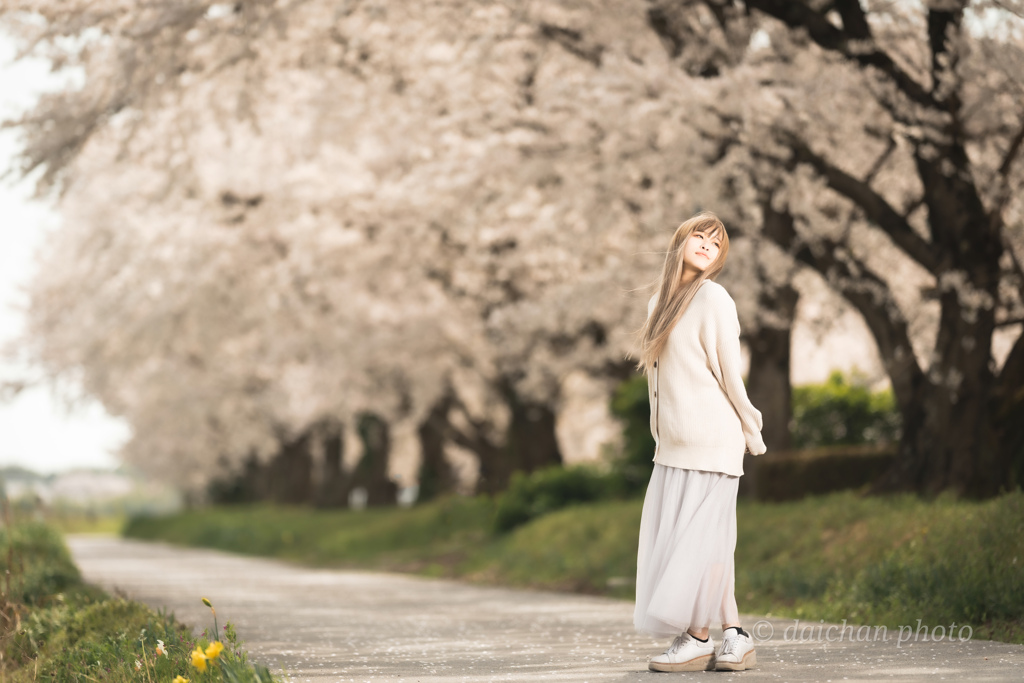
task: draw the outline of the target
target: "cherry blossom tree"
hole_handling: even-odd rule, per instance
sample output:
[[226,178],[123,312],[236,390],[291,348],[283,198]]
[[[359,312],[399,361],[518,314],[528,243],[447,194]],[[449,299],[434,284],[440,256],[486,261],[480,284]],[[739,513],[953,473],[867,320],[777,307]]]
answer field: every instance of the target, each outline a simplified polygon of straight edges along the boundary
[[[1023,448],[1019,388],[1024,382],[1024,339],[1019,335],[1024,288],[1021,261],[1022,110],[1022,6],[1014,2],[933,2],[929,3],[791,2],[751,0],[740,3],[703,2],[701,6],[730,25],[729,13],[742,9],[741,27],[757,21],[746,55],[716,79],[720,88],[705,103],[705,156],[716,168],[717,182],[749,210],[762,235],[820,274],[862,314],[876,341],[904,419],[899,461],[879,487],[933,491],[951,489],[973,494],[991,494],[1020,480]],[[993,354],[995,338],[1007,334],[1016,341],[1005,360]]]
[[511,472],[560,460],[553,427],[562,378],[577,368],[614,382],[630,369],[625,356],[643,305],[626,294],[659,260],[650,240],[661,246],[665,221],[689,210],[692,199],[672,182],[685,165],[686,129],[662,124],[680,107],[685,78],[673,71],[634,6],[607,14],[550,7],[361,5],[342,13],[324,4],[152,5],[137,7],[30,3],[14,8],[34,14],[20,26],[27,42],[84,71],[84,87],[50,96],[19,123],[27,136],[23,171],[40,173],[41,187],[60,189],[68,225],[55,239],[34,286],[32,339],[36,357],[56,375],[82,374],[83,387],[135,428],[126,458],[195,488],[214,476],[209,454],[219,454],[226,469],[295,449],[312,427],[369,413],[419,424],[422,441],[459,444],[477,454],[485,489],[500,488]]
[[[1024,351],[1013,350],[999,374],[950,378],[989,363],[994,326],[1014,320],[1016,249],[974,240],[965,261],[946,254],[976,222],[1007,243],[1020,219],[1015,44],[982,22],[967,28],[957,18],[928,33],[920,9],[845,3],[624,2],[478,3],[320,2],[72,2],[9,0],[2,17],[30,50],[82,76],[77,86],[50,95],[18,122],[26,141],[21,170],[61,197],[66,226],[53,236],[32,291],[31,353],[53,376],[74,378],[134,427],[125,458],[193,489],[246,468],[265,490],[289,471],[303,474],[278,496],[329,499],[361,477],[382,478],[380,459],[358,466],[341,447],[361,432],[368,455],[403,439],[418,441],[429,486],[452,487],[451,448],[473,453],[483,490],[499,490],[513,471],[561,461],[555,426],[565,379],[580,371],[610,386],[633,371],[627,356],[644,308],[639,286],[655,277],[668,234],[681,218],[709,205],[721,211],[740,239],[725,281],[737,297],[753,357],[752,392],[761,391],[772,426],[787,424],[789,335],[796,295],[791,282],[798,263],[816,269],[862,313],[877,338],[907,423],[896,486],[988,491],[992,482],[961,453],[1007,432],[1008,391]],[[977,428],[952,441],[928,436],[936,424]],[[958,181],[934,188],[949,152]],[[996,267],[986,280],[973,256],[994,256]],[[964,121],[960,142],[947,140],[950,118]],[[949,103],[956,92],[960,119],[930,102]],[[972,189],[982,204],[948,204]],[[952,340],[969,338],[976,346],[954,353]],[[953,319],[969,311],[977,328]],[[924,347],[933,328],[935,357]],[[1011,456],[995,454],[1004,472]]]

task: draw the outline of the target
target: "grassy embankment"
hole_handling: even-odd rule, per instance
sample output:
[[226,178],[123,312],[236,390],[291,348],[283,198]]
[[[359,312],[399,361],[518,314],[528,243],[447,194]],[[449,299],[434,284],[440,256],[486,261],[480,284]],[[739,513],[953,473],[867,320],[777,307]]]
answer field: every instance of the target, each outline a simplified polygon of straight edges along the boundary
[[273,683],[277,680],[262,667],[251,666],[240,648],[233,628],[228,624],[221,636],[223,648],[210,641],[212,629],[197,638],[171,615],[155,612],[141,603],[110,596],[96,588],[84,584],[59,533],[53,527],[37,522],[8,523],[0,527],[0,575],[4,576],[0,596],[0,680],[16,683],[20,681],[91,681],[165,683],[188,681],[195,683],[229,680],[241,683]]
[[[921,623],[930,625],[971,624],[975,636],[1024,644],[1024,493],[1018,492],[980,503],[943,497],[927,502],[912,496],[865,498],[845,492],[787,503],[740,502],[738,513],[737,598],[743,612],[889,626]],[[632,596],[641,501],[631,500],[582,504],[545,514],[505,534],[494,532],[495,503],[485,498],[453,498],[408,509],[329,511],[266,506],[243,506],[196,510],[164,518],[133,519],[126,527],[126,535],[325,565],[402,571],[482,582],[603,594],[624,598]]]

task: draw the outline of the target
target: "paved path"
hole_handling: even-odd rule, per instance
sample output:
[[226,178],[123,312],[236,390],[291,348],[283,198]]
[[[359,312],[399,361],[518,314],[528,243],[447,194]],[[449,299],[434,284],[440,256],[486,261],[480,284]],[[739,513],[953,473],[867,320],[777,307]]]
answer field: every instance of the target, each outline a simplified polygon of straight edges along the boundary
[[888,633],[888,641],[851,642],[849,631],[840,643],[838,629],[809,632],[787,620],[759,621],[757,617],[743,617],[746,628],[759,630],[758,668],[740,673],[657,674],[646,671],[646,658],[663,650],[666,643],[632,632],[632,603],[586,596],[472,586],[449,581],[377,573],[310,569],[285,563],[208,551],[100,537],[71,537],[68,543],[87,581],[118,590],[155,607],[166,607],[187,624],[208,626],[211,613],[199,602],[202,595],[214,601],[221,623],[231,619],[255,659],[287,672],[294,683],[337,681],[469,682],[516,681],[645,682],[728,679],[755,681],[999,681],[1024,679],[1024,647],[990,642],[914,642],[913,636]]

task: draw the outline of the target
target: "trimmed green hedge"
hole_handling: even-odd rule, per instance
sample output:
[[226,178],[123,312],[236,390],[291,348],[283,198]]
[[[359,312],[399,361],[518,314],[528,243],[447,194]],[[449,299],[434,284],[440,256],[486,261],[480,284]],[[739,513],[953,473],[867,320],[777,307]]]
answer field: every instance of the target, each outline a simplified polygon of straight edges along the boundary
[[825,446],[890,443],[899,442],[901,421],[892,390],[871,391],[863,378],[856,374],[847,377],[836,370],[824,383],[793,386],[791,434],[794,448],[813,448]]

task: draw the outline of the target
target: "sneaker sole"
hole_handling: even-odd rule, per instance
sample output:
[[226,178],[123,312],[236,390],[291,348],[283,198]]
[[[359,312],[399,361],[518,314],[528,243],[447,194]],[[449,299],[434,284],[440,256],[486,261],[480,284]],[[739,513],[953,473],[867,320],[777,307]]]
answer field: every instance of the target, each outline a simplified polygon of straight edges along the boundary
[[719,671],[742,671],[756,667],[756,652],[751,650],[737,663],[725,661],[717,661],[715,668]]
[[692,659],[685,662],[675,663],[671,663],[649,662],[649,668],[651,671],[662,672],[680,672],[703,671],[714,670],[713,655],[710,654]]

